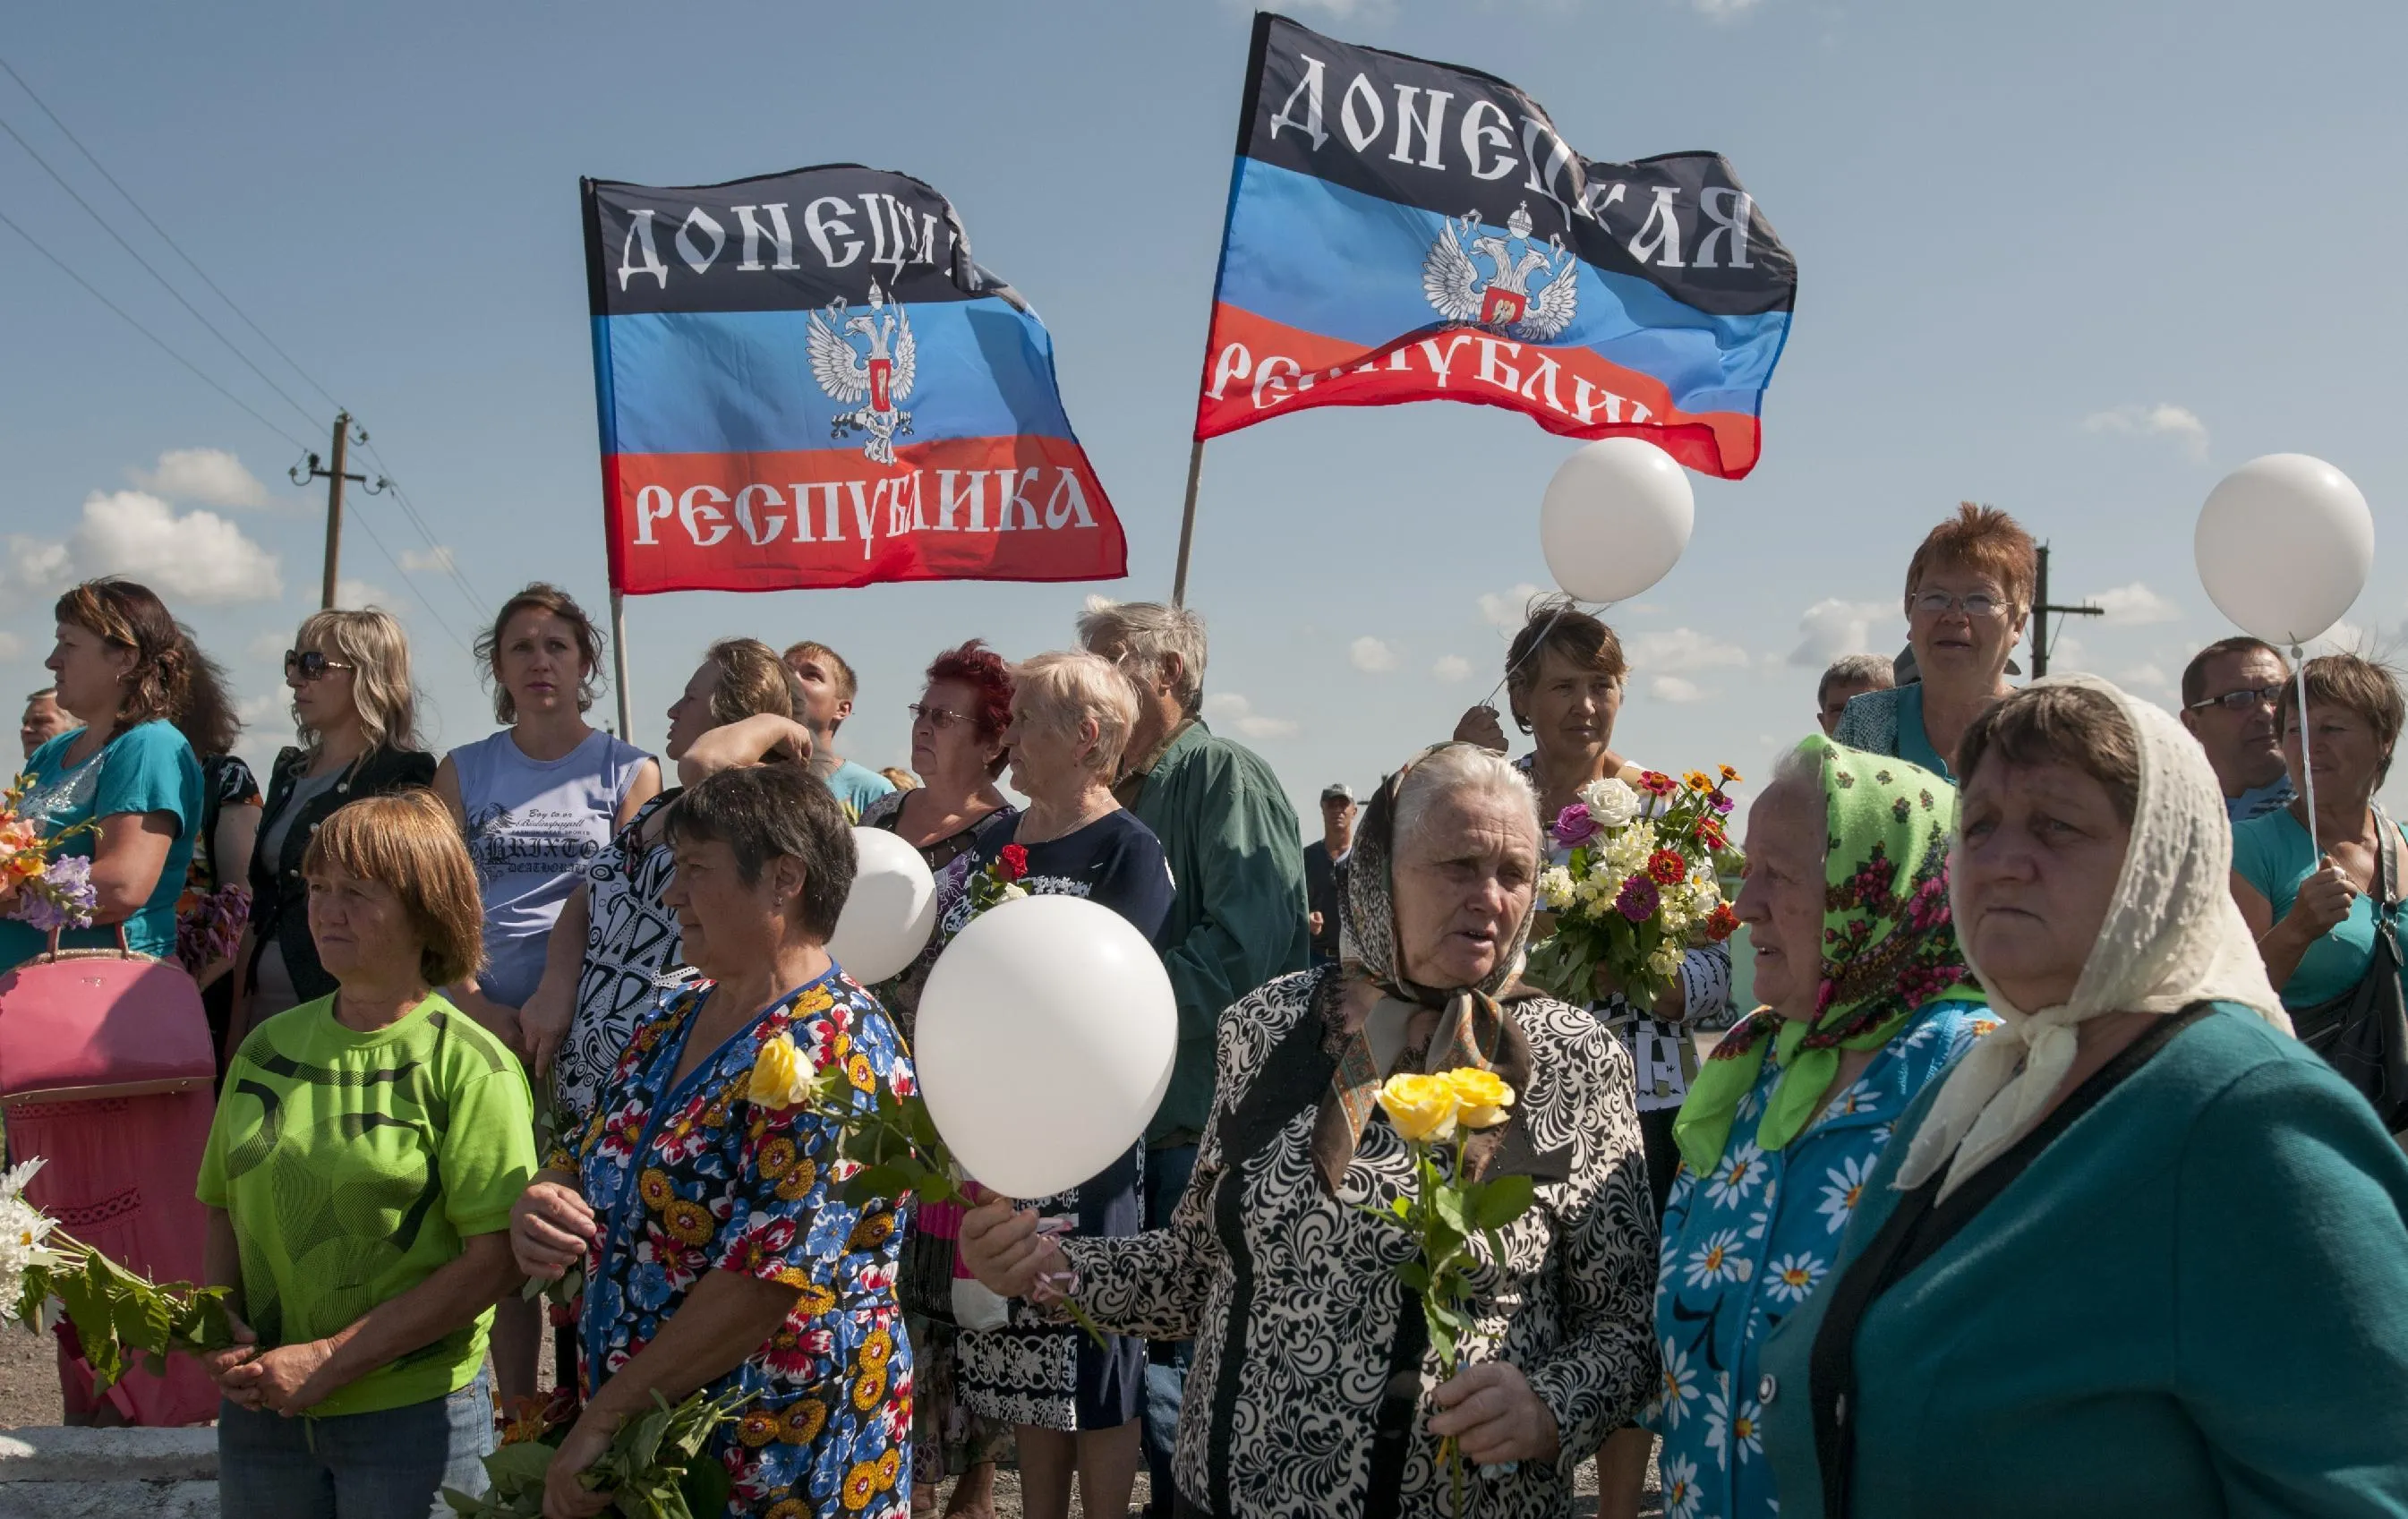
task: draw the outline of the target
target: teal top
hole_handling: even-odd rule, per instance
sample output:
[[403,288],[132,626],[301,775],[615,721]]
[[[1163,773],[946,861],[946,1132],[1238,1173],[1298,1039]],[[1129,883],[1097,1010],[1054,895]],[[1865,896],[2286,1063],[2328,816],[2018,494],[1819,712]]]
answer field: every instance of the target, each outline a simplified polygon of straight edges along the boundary
[[[2408,1516],[2408,1162],[2362,1098],[2316,1056],[2236,1005],[2219,1004],[2078,1116],[1955,1236],[1868,1307],[1855,1340],[1853,1519],[2111,1519],[2138,1515]],[[1843,1268],[1863,1254],[1896,1207],[1895,1173],[1942,1083],[1933,1083],[1906,1113],[1845,1229],[1836,1263],[1813,1297],[1775,1330],[1761,1355],[1765,1455],[1774,1469],[1784,1519],[1816,1519],[1824,1513],[1809,1361]]]
[[[2234,828],[2233,870],[2270,902],[2277,923],[2291,910],[2299,886],[2316,867],[2317,855],[2307,831],[2286,809],[2262,815]],[[2364,973],[2373,950],[2374,918],[2372,897],[2361,892],[2352,902],[2349,915],[2309,947],[2289,981],[2279,989],[2286,1008],[2303,1009],[2329,1000],[2355,987]]]
[[847,809],[849,817],[857,820],[872,802],[895,791],[894,783],[878,772],[851,760],[844,760],[824,779],[831,791]]
[[1945,761],[1930,744],[1924,724],[1922,688],[1919,682],[1885,690],[1868,692],[1850,700],[1832,737],[1835,743],[1905,760],[1954,782],[1956,779]]
[[[171,724],[154,719],[118,734],[81,765],[68,767],[64,755],[85,730],[79,728],[50,739],[35,752],[24,767],[34,782],[20,810],[49,836],[83,823],[128,813],[166,813],[174,820],[176,834],[158,881],[145,905],[125,921],[126,939],[133,951],[164,958],[172,957],[176,947],[176,905],[185,884],[203,806],[203,774],[190,744]],[[16,918],[0,919],[0,968],[21,964],[47,948],[47,937]],[[117,942],[113,926],[64,931],[62,947],[106,947]],[[52,851],[54,857],[93,854],[96,837],[87,830]]]

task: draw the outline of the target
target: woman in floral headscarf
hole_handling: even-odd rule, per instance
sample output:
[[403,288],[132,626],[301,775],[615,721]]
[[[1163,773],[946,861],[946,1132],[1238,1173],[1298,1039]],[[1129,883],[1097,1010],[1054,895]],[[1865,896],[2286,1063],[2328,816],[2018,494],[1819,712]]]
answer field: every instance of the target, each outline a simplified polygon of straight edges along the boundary
[[1699,1075],[1674,1130],[1684,1161],[1665,1220],[1656,1313],[1664,1373],[1649,1419],[1665,1441],[1659,1460],[1667,1513],[1755,1519],[1780,1512],[1758,1431],[1764,1405],[1784,1395],[1756,1366],[1760,1342],[1826,1273],[1862,1186],[1903,1108],[1989,1024],[1966,970],[1951,920],[1943,865],[1956,793],[1933,774],[1905,762],[1837,746],[1817,736],[1787,754],[1748,821],[1750,872],[1736,909],[1750,927],[1760,1008],[1727,1035]]

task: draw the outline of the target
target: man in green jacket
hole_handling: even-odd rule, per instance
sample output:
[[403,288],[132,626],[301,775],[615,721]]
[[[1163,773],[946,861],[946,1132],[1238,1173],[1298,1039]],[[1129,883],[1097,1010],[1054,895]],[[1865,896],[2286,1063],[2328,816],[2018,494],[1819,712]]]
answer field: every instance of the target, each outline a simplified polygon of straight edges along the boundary
[[[1116,795],[1159,838],[1177,891],[1158,943],[1177,1000],[1179,1043],[1172,1079],[1146,1135],[1144,1182],[1147,1227],[1163,1227],[1185,1188],[1213,1096],[1216,1021],[1223,1010],[1274,978],[1307,968],[1309,954],[1303,856],[1297,818],[1271,767],[1252,751],[1213,734],[1198,716],[1208,646],[1202,619],[1192,610],[1150,603],[1093,604],[1077,624],[1082,647],[1116,664],[1136,686],[1140,709]],[[1152,1346],[1144,1410],[1154,1515],[1166,1519],[1171,1510],[1170,1446],[1183,1387],[1187,1346]]]

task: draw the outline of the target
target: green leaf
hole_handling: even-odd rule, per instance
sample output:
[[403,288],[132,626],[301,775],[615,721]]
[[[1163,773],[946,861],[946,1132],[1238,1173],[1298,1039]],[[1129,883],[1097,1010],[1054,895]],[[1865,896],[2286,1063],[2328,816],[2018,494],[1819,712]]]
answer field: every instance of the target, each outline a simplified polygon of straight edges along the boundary
[[731,1492],[731,1482],[724,1467],[716,1460],[701,1459],[687,1468],[679,1484],[680,1494],[689,1513],[695,1516],[716,1516],[724,1512]]
[[540,1490],[556,1450],[548,1442],[530,1440],[500,1446],[482,1460],[488,1478],[496,1487],[515,1490],[528,1486]]
[[1466,1199],[1469,1228],[1478,1231],[1497,1230],[1521,1217],[1534,1204],[1535,1182],[1528,1175],[1502,1174],[1470,1188]]
[[1426,1304],[1426,1328],[1431,1347],[1443,1364],[1452,1362],[1456,1354],[1457,1337],[1453,1326],[1445,1321],[1438,1312]]
[[1454,1186],[1442,1185],[1436,1189],[1433,1197],[1434,1210],[1438,1217],[1450,1229],[1459,1232],[1468,1230],[1464,1194]]
[[1427,1268],[1418,1261],[1401,1263],[1397,1268],[1397,1274],[1406,1287],[1418,1294],[1426,1294],[1429,1289],[1431,1279]]

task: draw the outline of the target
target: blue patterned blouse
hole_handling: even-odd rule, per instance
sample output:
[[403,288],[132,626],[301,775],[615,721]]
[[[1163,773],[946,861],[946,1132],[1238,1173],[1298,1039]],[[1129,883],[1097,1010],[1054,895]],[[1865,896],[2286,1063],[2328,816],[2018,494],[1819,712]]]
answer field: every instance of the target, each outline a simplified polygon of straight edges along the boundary
[[1757,1370],[1758,1349],[1774,1326],[1807,1297],[1829,1268],[1861,1190],[1906,1107],[1980,1034],[1996,1025],[1983,1003],[1938,1001],[1920,1010],[1786,1150],[1767,1154],[1754,1143],[1756,1122],[1783,1068],[1769,1054],[1756,1084],[1740,1103],[1722,1161],[1702,1180],[1684,1167],[1673,1187],[1662,1228],[1656,1311],[1663,1379],[1645,1420],[1664,1440],[1659,1460],[1665,1519],[1770,1519],[1780,1511],[1761,1440],[1762,1406],[1775,1397],[1805,1397],[1805,1388],[1780,1389]]

